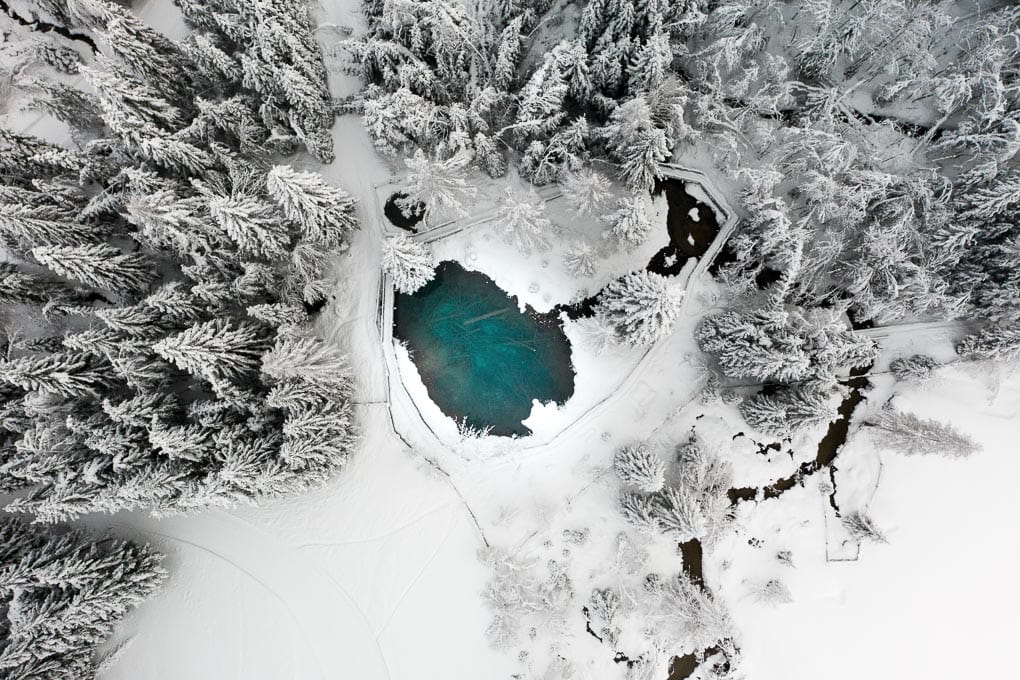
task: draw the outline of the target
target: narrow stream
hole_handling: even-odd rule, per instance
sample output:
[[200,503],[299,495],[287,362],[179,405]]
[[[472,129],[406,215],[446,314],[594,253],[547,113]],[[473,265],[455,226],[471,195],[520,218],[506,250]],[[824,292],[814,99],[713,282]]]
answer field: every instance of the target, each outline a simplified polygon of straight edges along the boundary
[[[850,370],[850,377],[846,383],[851,390],[838,408],[839,417],[830,424],[824,437],[820,440],[815,458],[800,465],[794,473],[762,488],[750,487],[731,488],[727,493],[732,505],[741,501],[754,500],[760,496],[763,500],[778,497],[787,491],[801,484],[806,477],[824,468],[829,468],[832,476],[833,464],[848,435],[850,419],[855,409],[865,399],[865,392],[871,382],[865,377],[871,369],[871,365]],[[834,499],[835,490],[830,501],[837,510]]]
[[21,16],[10,7],[6,0],[0,0],[0,11],[2,11],[17,23],[39,33],[47,33],[52,32],[62,36],[70,40],[80,42],[88,45],[93,53],[97,53],[98,49],[93,39],[88,35],[81,33],[73,33],[66,27],[46,22],[33,19],[27,19]]

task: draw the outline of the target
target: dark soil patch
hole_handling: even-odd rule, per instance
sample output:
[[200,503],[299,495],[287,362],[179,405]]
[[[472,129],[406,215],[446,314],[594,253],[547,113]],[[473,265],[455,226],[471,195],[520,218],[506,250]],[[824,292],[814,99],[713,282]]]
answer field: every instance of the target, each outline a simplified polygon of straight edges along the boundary
[[413,232],[417,231],[416,227],[424,218],[424,205],[420,203],[411,211],[411,215],[407,216],[397,202],[407,198],[407,194],[403,192],[398,192],[391,195],[387,200],[384,206],[384,214],[391,223],[399,228]]

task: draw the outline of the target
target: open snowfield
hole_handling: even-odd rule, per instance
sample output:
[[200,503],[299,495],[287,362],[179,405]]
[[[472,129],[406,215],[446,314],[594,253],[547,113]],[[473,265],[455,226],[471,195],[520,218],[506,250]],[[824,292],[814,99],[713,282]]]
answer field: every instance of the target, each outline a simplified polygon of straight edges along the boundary
[[[527,423],[536,436],[518,441],[466,439],[429,399],[411,361],[379,327],[381,242],[391,230],[381,212],[380,187],[400,186],[402,163],[380,159],[356,116],[345,116],[333,127],[338,159],[328,167],[300,160],[358,199],[362,226],[350,251],[336,258],[334,298],[317,320],[319,332],[347,349],[358,378],[356,403],[363,442],[348,468],[322,488],[257,507],[162,518],[133,513],[88,518],[88,526],[153,544],[166,554],[170,577],[162,591],[131,614],[106,649],[117,650],[99,676],[105,680],[326,680],[623,679],[628,668],[587,631],[581,608],[591,590],[620,575],[643,576],[617,561],[621,534],[630,531],[616,507],[619,483],[610,472],[615,449],[643,439],[672,443],[692,428],[708,434],[735,469],[735,483],[758,486],[789,474],[807,457],[820,432],[798,439],[797,457],[758,454],[748,438],[733,439],[739,426],[734,406],[697,402],[704,375],[691,331],[701,316],[717,307],[717,290],[691,263],[683,317],[673,334],[648,351],[619,349],[596,357],[575,324],[567,324],[577,371],[576,396],[562,408],[538,405]],[[896,386],[880,375],[861,412],[873,412],[891,397],[899,409],[953,423],[983,444],[983,451],[966,460],[905,456],[877,447],[856,413],[850,439],[837,462],[838,497],[843,508],[866,508],[889,538],[888,544],[847,544],[816,474],[778,499],[741,505],[733,529],[705,553],[705,581],[730,607],[747,680],[885,680],[1001,677],[1018,628],[1020,549],[1015,483],[1020,477],[1020,375],[985,366],[954,366],[923,386]],[[552,199],[548,210],[565,235],[552,251],[523,258],[481,223],[436,242],[437,254],[488,274],[502,288],[540,311],[598,289],[613,277],[640,265],[666,241],[663,199],[652,205],[657,234],[637,251],[607,253],[597,276],[581,281],[564,273],[561,252],[571,239],[599,242],[602,226],[574,223],[560,200]],[[578,592],[569,612],[502,651],[485,638],[491,615],[481,597],[491,573],[478,556],[488,545],[544,564],[558,560]],[[949,359],[949,334],[936,329],[907,334],[874,332],[884,350],[880,369],[892,358],[920,350]],[[673,546],[633,537],[647,571],[678,572],[681,561]],[[323,24],[359,25],[358,0],[324,0],[314,15]],[[136,8],[150,24],[174,34],[184,29],[169,0],[149,0]],[[776,606],[755,601],[753,586],[780,577],[794,599]],[[717,186],[732,186],[699,158],[673,160],[706,173]],[[336,71],[331,84],[337,97],[356,91],[357,81]],[[545,674],[556,656],[570,658],[573,674]],[[336,53],[333,29],[319,31],[327,58]],[[475,213],[492,213],[493,201],[481,198]],[[779,551],[790,551],[790,565],[775,559]]]

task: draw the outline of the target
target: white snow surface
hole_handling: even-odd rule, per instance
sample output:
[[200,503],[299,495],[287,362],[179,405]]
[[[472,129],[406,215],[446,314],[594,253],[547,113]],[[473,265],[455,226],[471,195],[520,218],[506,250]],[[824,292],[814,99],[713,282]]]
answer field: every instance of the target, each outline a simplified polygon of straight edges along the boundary
[[[609,402],[560,431],[564,410],[537,405],[529,421],[538,442],[503,443],[497,456],[476,455],[482,443],[462,438],[453,446],[441,444],[417,411],[424,389],[411,362],[378,334],[379,250],[384,228],[376,188],[399,180],[402,164],[379,159],[355,116],[346,116],[334,127],[338,159],[332,166],[295,162],[320,172],[359,199],[363,226],[349,253],[337,259],[335,300],[318,321],[321,333],[348,348],[359,378],[357,400],[363,443],[348,468],[321,489],[254,507],[157,519],[136,512],[87,519],[90,526],[153,543],[168,554],[169,580],[161,592],[130,615],[107,647],[124,646],[100,677],[106,680],[334,679],[381,680],[539,678],[556,654],[570,658],[579,679],[624,678],[627,666],[612,662],[614,650],[587,634],[580,609],[591,591],[622,578],[615,548],[619,532],[629,532],[614,504],[619,485],[609,470],[616,447],[645,438],[664,451],[693,428],[735,467],[735,484],[757,486],[789,474],[808,457],[821,431],[808,433],[783,450],[760,454],[753,441],[768,442],[739,424],[734,407],[696,401],[703,374],[690,332],[699,317],[715,308],[719,293],[709,283],[689,292],[682,323],[640,363],[631,355],[594,357],[567,324],[578,372],[578,405],[608,392]],[[926,386],[897,388],[896,407],[953,422],[982,442],[984,451],[967,460],[909,457],[880,449],[858,427],[837,462],[837,498],[844,508],[865,508],[889,536],[889,544],[848,545],[815,475],[777,500],[741,504],[736,527],[705,553],[706,581],[731,607],[748,680],[1003,677],[1020,610],[1018,514],[1011,484],[1020,477],[1020,460],[1013,449],[1020,431],[1020,374],[1002,375],[989,367],[948,368]],[[599,239],[600,224],[567,219],[553,199],[549,216],[566,231],[552,252],[521,258],[480,227],[443,241],[437,250],[493,277],[501,287],[541,311],[634,267],[662,244],[652,239],[638,251],[609,253],[596,278],[580,282],[565,275],[560,252],[572,237]],[[523,556],[563,561],[577,594],[563,621],[505,651],[491,648],[484,635],[489,616],[480,596],[489,575],[476,556],[485,541]],[[891,356],[919,349],[950,358],[949,344],[940,332],[905,334],[882,333],[883,367]],[[676,573],[681,561],[669,540],[652,541],[633,535],[645,571]],[[314,10],[319,21],[359,27],[362,21],[357,0],[338,0]],[[137,7],[148,22],[175,35],[182,27],[168,0],[151,0]],[[792,593],[793,603],[769,607],[748,596],[752,585],[780,577]],[[862,414],[892,396],[889,378],[877,377]],[[356,90],[356,80],[337,71],[331,86],[338,97]],[[563,540],[563,530],[591,530],[582,546]],[[338,54],[331,31],[319,32],[328,56]],[[792,568],[774,559],[779,550],[792,551]],[[437,409],[424,417],[433,427],[445,417]]]

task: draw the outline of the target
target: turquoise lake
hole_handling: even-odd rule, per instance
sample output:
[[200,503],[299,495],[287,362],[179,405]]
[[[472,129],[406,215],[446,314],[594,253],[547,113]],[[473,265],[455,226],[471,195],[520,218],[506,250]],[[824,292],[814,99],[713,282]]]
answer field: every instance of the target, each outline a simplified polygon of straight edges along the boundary
[[530,415],[533,399],[562,404],[573,394],[574,382],[570,345],[558,320],[552,315],[540,315],[529,307],[522,313],[515,298],[509,296],[484,274],[466,270],[454,261],[443,261],[437,269],[435,279],[412,295],[396,293],[393,335],[406,344],[431,398],[445,414],[457,421],[499,436],[527,435],[531,431],[521,423]]

